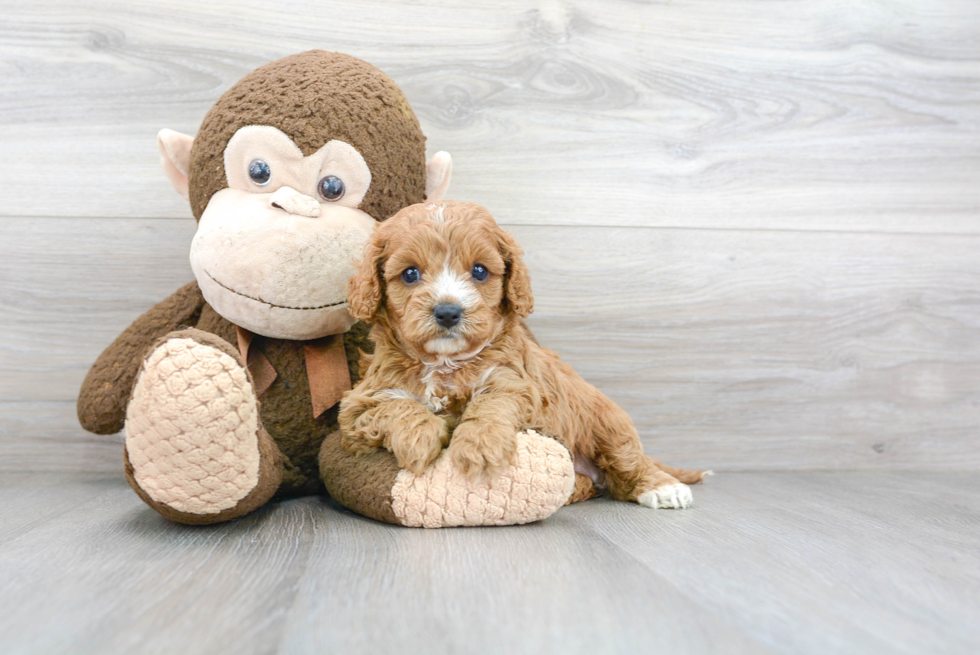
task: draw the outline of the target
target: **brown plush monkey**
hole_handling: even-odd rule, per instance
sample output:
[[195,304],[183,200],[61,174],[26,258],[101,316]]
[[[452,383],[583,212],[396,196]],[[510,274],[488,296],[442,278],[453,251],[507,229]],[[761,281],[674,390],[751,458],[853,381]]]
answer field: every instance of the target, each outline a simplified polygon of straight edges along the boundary
[[420,477],[401,470],[387,451],[354,458],[341,449],[337,423],[338,401],[357,379],[360,353],[371,349],[365,324],[356,323],[346,309],[346,284],[376,223],[415,202],[443,197],[448,187],[452,159],[442,151],[426,163],[425,140],[414,112],[397,86],[379,70],[351,56],[312,50],[262,66],[238,82],[211,108],[195,138],[163,129],[158,138],[165,170],[176,189],[189,199],[199,225],[190,252],[196,279],[134,321],[98,359],[83,384],[78,401],[78,418],[85,429],[104,435],[125,429],[126,478],[147,505],[169,519],[188,524],[214,523],[242,516],[278,496],[320,493],[325,487],[339,502],[365,515],[394,523],[429,526],[519,523],[546,517],[567,501],[575,485],[575,499],[591,495],[591,486],[582,478],[576,486],[570,455],[548,438],[524,434],[515,464],[494,482],[472,483],[441,460]]

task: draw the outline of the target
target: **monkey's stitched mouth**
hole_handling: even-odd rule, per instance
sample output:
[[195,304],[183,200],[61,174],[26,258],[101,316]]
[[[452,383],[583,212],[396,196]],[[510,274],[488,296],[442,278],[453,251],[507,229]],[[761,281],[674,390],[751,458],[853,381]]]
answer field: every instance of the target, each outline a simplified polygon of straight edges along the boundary
[[206,270],[204,272],[217,284],[223,288],[235,294],[260,303],[276,308],[295,310],[315,310],[340,306],[346,304],[347,300],[315,306],[301,307],[295,307],[280,305],[266,301],[260,298],[254,297],[234,289],[226,285],[217,279]]

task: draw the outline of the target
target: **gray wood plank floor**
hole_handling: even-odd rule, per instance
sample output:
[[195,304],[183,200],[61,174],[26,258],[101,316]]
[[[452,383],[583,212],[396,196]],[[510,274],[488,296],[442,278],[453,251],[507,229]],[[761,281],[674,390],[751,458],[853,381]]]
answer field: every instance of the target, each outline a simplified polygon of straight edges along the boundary
[[969,473],[725,473],[696,488],[696,506],[688,512],[654,511],[601,499],[567,508],[540,524],[507,528],[428,531],[387,526],[349,513],[319,497],[278,503],[235,523],[192,529],[167,522],[145,507],[118,476],[67,476],[62,473],[5,473],[0,479],[0,641],[3,653],[360,653],[593,653],[604,652],[761,653],[976,653],[980,645],[980,479]]

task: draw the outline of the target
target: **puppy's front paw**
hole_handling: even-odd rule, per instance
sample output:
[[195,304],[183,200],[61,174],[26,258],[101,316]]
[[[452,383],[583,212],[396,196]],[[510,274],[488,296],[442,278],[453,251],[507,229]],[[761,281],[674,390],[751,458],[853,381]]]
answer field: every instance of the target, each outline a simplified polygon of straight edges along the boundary
[[342,447],[348,452],[354,455],[359,455],[376,450],[380,447],[380,443],[376,435],[371,435],[363,431],[358,431],[352,434],[345,432],[342,433],[341,442]]
[[388,446],[397,459],[399,466],[417,475],[421,474],[439,455],[449,440],[449,430],[447,422],[442,418],[425,410],[427,415],[408,425],[401,425],[391,431],[388,437]]
[[383,437],[378,420],[379,406],[369,409],[353,419],[349,418],[345,421],[341,421],[342,434],[341,445],[348,452],[355,455],[360,455],[377,449],[383,446]]
[[454,431],[449,448],[449,455],[454,466],[462,473],[472,480],[477,480],[484,476],[495,477],[514,461],[516,450],[516,430],[510,426],[475,421],[461,423]]
[[655,509],[661,508],[674,509],[685,509],[693,505],[693,497],[690,488],[685,484],[677,482],[661,485],[640,495],[637,501],[640,505]]

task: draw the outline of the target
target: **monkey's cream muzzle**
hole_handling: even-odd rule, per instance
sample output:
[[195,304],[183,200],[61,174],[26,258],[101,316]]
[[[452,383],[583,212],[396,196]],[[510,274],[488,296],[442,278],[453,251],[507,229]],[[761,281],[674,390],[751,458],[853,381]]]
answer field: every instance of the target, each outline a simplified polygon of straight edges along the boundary
[[205,299],[219,314],[233,323],[261,335],[275,338],[306,340],[347,331],[356,320],[347,312],[346,285],[376,224],[373,218],[361,210],[337,204],[321,203],[288,187],[281,187],[274,192],[265,194],[229,188],[216,192],[201,219],[191,246],[190,259],[192,268]]

